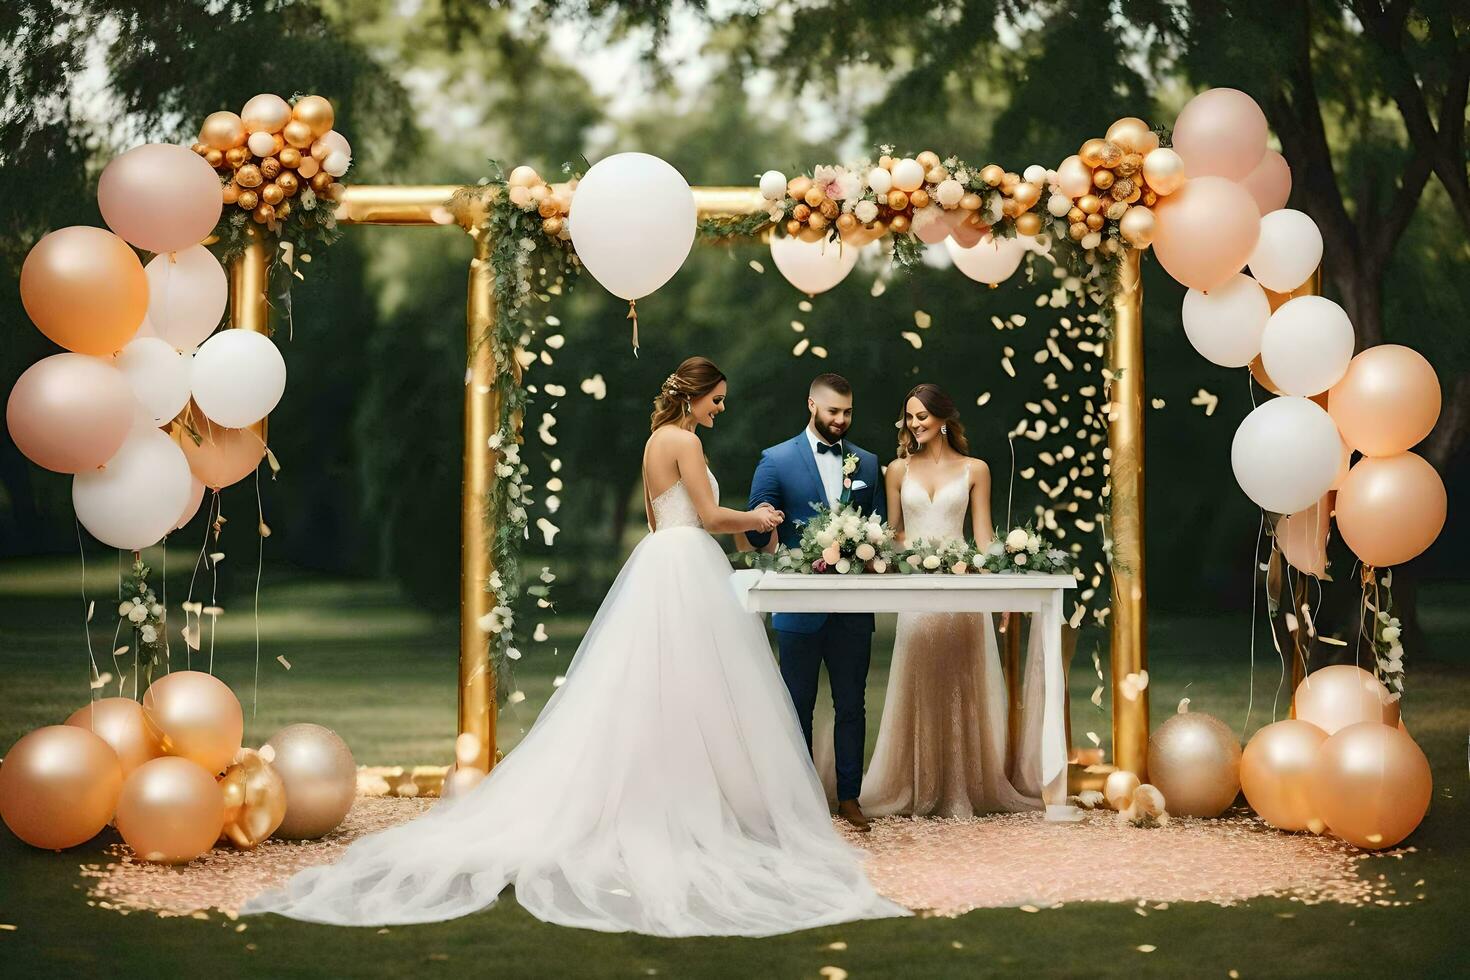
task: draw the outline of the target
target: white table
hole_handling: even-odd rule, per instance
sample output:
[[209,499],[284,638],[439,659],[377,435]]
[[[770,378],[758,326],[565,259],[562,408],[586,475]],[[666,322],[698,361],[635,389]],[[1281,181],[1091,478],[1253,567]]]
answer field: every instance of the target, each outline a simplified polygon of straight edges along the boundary
[[1066,821],[1080,819],[1077,809],[1067,805],[1066,692],[1062,659],[1063,592],[1076,586],[1073,576],[1065,574],[968,574],[964,575],[898,574],[868,574],[852,575],[780,573],[772,571],[744,570],[732,574],[732,583],[748,611],[759,613],[817,612],[1032,612],[1032,630],[1041,630],[1045,685],[1041,748],[1043,793],[1047,820]]

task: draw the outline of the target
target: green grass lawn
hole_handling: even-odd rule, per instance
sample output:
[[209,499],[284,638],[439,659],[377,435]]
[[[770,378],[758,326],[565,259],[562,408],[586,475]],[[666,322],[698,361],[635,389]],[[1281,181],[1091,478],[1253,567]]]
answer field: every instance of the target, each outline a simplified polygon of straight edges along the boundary
[[[1185,903],[1139,917],[1131,904],[1084,903],[1030,914],[1015,910],[981,910],[957,919],[925,918],[846,925],[764,940],[664,940],[545,926],[522,911],[509,894],[491,910],[451,922],[382,931],[311,926],[273,917],[251,917],[244,933],[218,915],[204,921],[119,913],[87,906],[78,865],[101,860],[112,833],[63,854],[34,851],[0,829],[0,925],[0,974],[8,976],[345,976],[402,974],[414,969],[505,976],[819,977],[827,965],[861,977],[1162,975],[1166,976],[1447,976],[1465,972],[1457,931],[1470,901],[1465,739],[1470,722],[1470,665],[1462,652],[1470,633],[1470,586],[1425,588],[1424,619],[1439,660],[1410,650],[1405,722],[1431,759],[1436,781],[1431,811],[1403,857],[1365,861],[1364,873],[1383,876],[1406,907],[1305,906],[1283,899],[1259,899],[1231,908]],[[246,743],[258,744],[287,722],[314,721],[337,729],[363,764],[449,762],[455,721],[457,624],[414,610],[389,586],[268,568],[261,596],[259,694],[254,704],[255,625],[248,596],[229,597],[215,640],[214,671],[233,686],[246,707]],[[75,561],[37,561],[0,566],[0,749],[36,726],[58,722],[88,699],[84,613]],[[1225,615],[1153,618],[1149,668],[1155,725],[1184,697],[1239,730],[1245,723],[1251,687],[1248,610]],[[527,699],[500,715],[499,744],[514,747],[571,657],[587,619],[569,616],[547,621],[556,653],[527,654],[516,679]],[[1089,653],[1102,636],[1083,635],[1072,677],[1074,738],[1093,730],[1106,739],[1108,720],[1086,700],[1095,684]],[[1281,668],[1264,632],[1257,643],[1250,730],[1269,722]],[[88,580],[98,604],[92,643],[105,671],[111,664],[113,610],[101,592],[116,585],[114,570],[92,568]],[[870,729],[876,731],[892,636],[891,617],[880,621],[869,693]],[[171,555],[170,599],[187,585],[187,557]]]

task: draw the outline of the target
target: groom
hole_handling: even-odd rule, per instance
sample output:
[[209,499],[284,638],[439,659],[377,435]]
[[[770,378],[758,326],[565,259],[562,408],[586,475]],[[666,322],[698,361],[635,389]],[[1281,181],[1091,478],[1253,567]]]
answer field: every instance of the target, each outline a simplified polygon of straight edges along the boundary
[[[833,507],[848,500],[867,513],[887,514],[877,456],[843,440],[852,419],[852,386],[840,374],[819,374],[810,386],[807,405],[810,416],[808,426],[794,438],[765,450],[752,480],[749,508],[766,502],[784,512],[787,520],[776,530],[782,545],[797,545],[801,531],[794,523],[815,517],[815,503]],[[820,665],[827,666],[835,713],[834,742],[839,816],[864,833],[870,826],[859,805],[866,727],[864,699],[874,621],[873,614],[777,613],[771,619],[778,636],[781,672],[793,701],[810,751]],[[757,550],[767,546],[768,533],[747,532],[748,540]],[[856,457],[856,470],[846,473],[847,458]]]

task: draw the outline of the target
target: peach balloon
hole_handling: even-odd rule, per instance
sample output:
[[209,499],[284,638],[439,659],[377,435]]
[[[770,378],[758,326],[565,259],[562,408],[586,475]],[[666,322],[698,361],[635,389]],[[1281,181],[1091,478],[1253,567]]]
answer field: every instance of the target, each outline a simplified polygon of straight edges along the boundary
[[240,116],[230,111],[217,111],[206,117],[200,129],[199,140],[210,148],[224,151],[245,145],[247,135],[245,127]]
[[1392,726],[1367,722],[1345,727],[1326,740],[1320,748],[1308,783],[1311,809],[1333,834],[1358,847],[1372,849],[1389,848],[1406,838],[1419,825],[1427,811],[1432,792],[1432,773],[1427,758],[1411,737]]
[[212,232],[221,215],[223,206],[220,178],[205,160],[185,147],[169,144],[146,144],[127,151],[113,159],[104,170],[98,184],[98,204],[104,220],[117,235],[141,249],[155,253],[171,252],[197,245]]
[[232,429],[219,426],[211,422],[195,407],[193,415],[201,441],[196,444],[193,438],[182,425],[176,424],[171,433],[183,451],[192,473],[208,488],[216,490],[232,485],[252,474],[265,456],[266,445],[255,428]]
[[1329,491],[1321,500],[1304,510],[1282,517],[1276,525],[1275,535],[1283,556],[1292,567],[1314,577],[1330,580],[1326,572],[1326,551],[1332,507],[1332,495]]
[[1432,465],[1416,454],[1407,452],[1385,457],[1365,457],[1352,467],[1338,491],[1336,514],[1339,531],[1345,543],[1367,565],[1377,567],[1396,565],[1416,557],[1434,542],[1444,525],[1447,513],[1447,495],[1442,479]]
[[1293,702],[1295,718],[1313,724],[1330,735],[1349,725],[1370,721],[1393,726],[1398,722],[1398,702],[1389,700],[1389,692],[1370,672],[1351,664],[1338,664],[1321,668],[1308,675],[1296,689]]
[[43,334],[62,347],[78,353],[107,356],[121,349],[138,332],[148,306],[148,282],[137,256],[122,239],[103,229],[76,225],[45,235],[29,252],[21,269],[20,294],[27,313]]
[[1125,117],[1117,120],[1108,129],[1105,136],[1106,141],[1115,144],[1127,152],[1146,154],[1159,147],[1159,135],[1153,132],[1145,121],[1136,117]]
[[202,503],[205,490],[206,489],[203,483],[197,476],[192,478],[191,489],[189,501],[186,505],[174,530],[182,529],[197,513]]
[[1241,751],[1239,741],[1231,729],[1213,716],[1198,711],[1173,714],[1151,735],[1148,742],[1147,773],[1152,784],[1163,793],[1169,814],[1180,816],[1216,817],[1230,806],[1240,789],[1239,770]]
[[1290,168],[1281,153],[1268,149],[1258,165],[1240,182],[1254,197],[1263,216],[1286,206],[1289,199],[1292,183]]
[[1220,177],[1207,176],[1189,180],[1178,192],[1160,200],[1155,210],[1156,226],[1152,246],[1156,257],[1170,275],[1185,286],[1206,291],[1226,283],[1244,267],[1256,246],[1260,229],[1260,215],[1254,199],[1240,185]]
[[131,427],[135,401],[126,378],[112,366],[95,357],[66,352],[41,359],[25,371],[16,382],[8,398],[6,416],[8,429],[17,448],[30,460],[51,471],[73,474],[95,469],[116,455]]
[[1348,444],[1366,456],[1388,456],[1407,451],[1428,436],[1437,422],[1441,407],[1441,389],[1434,369],[1425,358],[1412,348],[1394,344],[1383,344],[1363,350],[1353,358],[1344,376],[1330,389],[1328,408]]
[[141,860],[170,864],[187,862],[210,850],[219,837],[225,818],[224,797],[212,774],[186,758],[164,757],[149,761],[133,772],[124,783],[117,805],[116,826],[124,840]]
[[112,697],[98,700],[78,709],[67,718],[65,724],[88,730],[104,740],[116,753],[124,778],[145,762],[164,755],[163,749],[156,732],[151,730],[145,721],[141,705],[128,697]]
[[[224,770],[231,764],[240,748],[243,732],[243,713],[238,699],[226,684],[210,674],[198,671],[187,670],[172,672],[153,682],[145,693],[142,705],[146,721],[167,754],[187,759],[206,770],[211,776]],[[220,825],[217,821],[214,829],[217,834]]]
[[1232,88],[1213,88],[1196,95],[1181,111],[1175,122],[1171,144],[1184,161],[1186,171],[1190,178],[1213,176],[1235,181],[1244,180],[1258,166],[1267,149],[1268,123],[1260,106],[1248,94]]
[[1290,718],[1264,727],[1254,735],[1243,751],[1240,770],[1242,788],[1247,801],[1264,821],[1282,830],[1299,831],[1308,829],[1315,816],[1309,792],[1309,782],[1315,767],[1319,750],[1328,737],[1325,731],[1305,721]]
[[0,817],[17,837],[34,847],[59,850],[82,844],[98,834],[112,818],[123,780],[121,765],[112,747],[99,736],[74,726],[56,725],[37,729],[19,739],[5,756],[0,769]]
[[1092,185],[1092,169],[1086,166],[1078,155],[1074,154],[1066,158],[1057,168],[1057,180],[1060,190],[1069,198],[1075,199],[1089,192]]

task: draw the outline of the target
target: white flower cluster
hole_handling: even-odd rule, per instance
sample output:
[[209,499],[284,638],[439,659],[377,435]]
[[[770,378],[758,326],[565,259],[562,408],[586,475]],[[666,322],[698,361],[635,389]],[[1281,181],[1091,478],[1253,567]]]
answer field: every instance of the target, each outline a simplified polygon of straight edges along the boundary
[[1376,644],[1377,664],[1383,682],[1390,690],[1390,701],[1398,701],[1403,695],[1403,661],[1404,651],[1401,644],[1402,626],[1401,621],[1386,611],[1380,611],[1377,615],[1377,640]]

